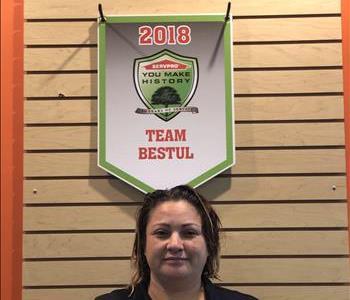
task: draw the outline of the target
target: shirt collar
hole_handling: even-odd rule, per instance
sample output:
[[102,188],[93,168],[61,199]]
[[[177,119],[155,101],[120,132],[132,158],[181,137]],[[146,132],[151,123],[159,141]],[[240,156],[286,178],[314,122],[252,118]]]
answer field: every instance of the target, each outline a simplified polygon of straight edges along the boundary
[[[148,287],[147,282],[143,281],[136,285],[135,290],[132,296],[132,300],[152,300],[148,294]],[[211,281],[209,279],[203,278],[203,285],[205,293],[205,299],[208,300],[217,300],[214,293],[215,287]]]

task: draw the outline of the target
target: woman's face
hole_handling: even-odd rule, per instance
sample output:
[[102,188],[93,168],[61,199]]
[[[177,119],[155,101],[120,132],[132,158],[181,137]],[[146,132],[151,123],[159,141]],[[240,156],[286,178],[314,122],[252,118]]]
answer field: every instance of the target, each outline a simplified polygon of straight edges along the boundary
[[206,244],[202,231],[202,224],[200,216],[194,207],[185,200],[168,201],[159,205],[151,212],[146,231],[146,246],[145,253],[151,273],[151,277],[156,277],[164,281],[164,279],[188,278],[193,280],[201,277],[208,255]]

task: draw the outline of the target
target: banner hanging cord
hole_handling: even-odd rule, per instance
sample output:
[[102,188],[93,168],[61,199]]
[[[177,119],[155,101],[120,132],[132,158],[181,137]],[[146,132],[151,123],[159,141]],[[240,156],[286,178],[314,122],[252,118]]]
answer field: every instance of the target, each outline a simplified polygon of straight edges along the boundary
[[[106,22],[106,19],[103,13],[102,4],[99,3],[98,5],[99,15],[100,13],[100,18],[101,22]],[[228,2],[227,8],[226,12],[225,21],[227,21],[231,18],[229,17],[231,6],[231,2]]]
[[98,9],[100,16],[100,21],[102,22],[106,22],[106,19],[103,13],[102,4],[99,3],[98,5]]
[[231,18],[229,17],[231,6],[231,2],[228,2],[226,14],[225,18],[225,22],[226,22]]

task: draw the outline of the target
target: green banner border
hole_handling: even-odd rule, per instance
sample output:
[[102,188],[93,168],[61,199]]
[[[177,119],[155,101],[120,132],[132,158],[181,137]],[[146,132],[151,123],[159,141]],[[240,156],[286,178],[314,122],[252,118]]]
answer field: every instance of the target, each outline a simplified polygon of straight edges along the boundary
[[106,161],[106,74],[105,66],[106,62],[106,25],[117,23],[152,23],[197,22],[220,22],[225,26],[224,31],[225,88],[226,112],[226,160],[223,161],[186,184],[196,187],[212,178],[216,175],[232,166],[235,161],[233,151],[233,95],[232,90],[233,78],[231,28],[231,18],[226,22],[224,13],[215,15],[170,15],[148,16],[112,16],[106,17],[106,22],[99,22],[98,31],[98,164],[100,167],[143,192],[147,193],[155,190],[154,188],[141,181]]
[[214,14],[212,15],[160,15],[154,16],[150,15],[148,16],[144,15],[136,16],[112,16],[106,17],[106,22],[109,23],[158,23],[181,22],[220,22],[224,23],[225,18],[225,14]]

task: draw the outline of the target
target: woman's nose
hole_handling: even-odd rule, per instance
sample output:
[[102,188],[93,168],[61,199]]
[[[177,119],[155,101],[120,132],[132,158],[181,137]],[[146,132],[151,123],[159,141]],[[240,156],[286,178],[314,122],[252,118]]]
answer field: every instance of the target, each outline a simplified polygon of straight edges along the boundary
[[170,250],[174,251],[178,251],[183,249],[183,243],[181,237],[176,233],[172,233],[168,240],[167,249]]

